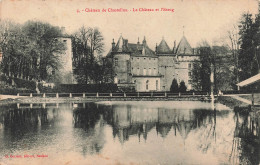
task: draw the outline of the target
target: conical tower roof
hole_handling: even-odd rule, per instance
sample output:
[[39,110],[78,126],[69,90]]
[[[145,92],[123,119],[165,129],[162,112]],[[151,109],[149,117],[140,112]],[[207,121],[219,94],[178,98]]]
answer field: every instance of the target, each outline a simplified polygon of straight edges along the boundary
[[122,37],[122,34],[119,38],[117,43],[113,51],[114,52],[129,52],[130,51],[128,47],[128,40],[127,40]]
[[121,35],[117,43],[116,47],[118,52],[122,52],[123,50],[123,43],[124,43],[122,35]]
[[193,52],[192,48],[187,40],[185,36],[183,36],[177,47],[176,53],[179,54],[193,54]]
[[164,39],[164,37],[157,48],[157,53],[162,54],[167,54],[172,53],[172,52],[168,45]]

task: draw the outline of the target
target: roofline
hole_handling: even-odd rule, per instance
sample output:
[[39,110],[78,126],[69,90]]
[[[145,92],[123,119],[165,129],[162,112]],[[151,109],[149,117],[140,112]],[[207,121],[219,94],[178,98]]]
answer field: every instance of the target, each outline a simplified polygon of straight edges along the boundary
[[177,56],[201,56],[198,54],[177,54]]
[[260,81],[260,73],[258,73],[258,74],[247,79],[237,84],[236,85],[241,87],[250,85],[255,83],[259,81]]
[[160,75],[155,76],[151,75],[134,75],[131,77],[141,78],[145,78],[143,77],[150,78],[148,77],[152,78],[155,77],[153,78],[159,77],[163,77]]
[[176,56],[176,54],[172,53],[167,54],[165,53],[159,54],[161,53],[157,53],[157,56]]
[[158,56],[157,55],[151,56],[138,55],[135,55],[131,54],[131,56],[138,57],[143,57],[154,58],[158,58]]

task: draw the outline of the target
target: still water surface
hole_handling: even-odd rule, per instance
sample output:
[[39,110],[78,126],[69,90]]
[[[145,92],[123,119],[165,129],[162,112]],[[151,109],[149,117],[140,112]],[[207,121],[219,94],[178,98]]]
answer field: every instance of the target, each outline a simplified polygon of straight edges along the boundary
[[[253,114],[239,114],[225,106],[220,104],[215,104],[215,110],[212,109],[211,103],[190,101],[174,101],[156,102],[148,101],[140,102],[109,102],[89,103],[37,104],[16,104],[0,107],[0,164],[98,164],[259,164],[260,151],[259,138],[259,119],[254,118]],[[10,159],[10,155],[18,157]],[[36,155],[46,156],[40,158]]]

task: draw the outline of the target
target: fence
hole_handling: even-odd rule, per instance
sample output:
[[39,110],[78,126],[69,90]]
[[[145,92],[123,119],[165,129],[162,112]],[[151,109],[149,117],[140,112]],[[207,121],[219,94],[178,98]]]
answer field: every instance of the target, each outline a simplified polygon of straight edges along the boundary
[[132,92],[110,93],[100,93],[96,92],[98,93],[43,93],[39,94],[35,93],[18,93],[17,96],[21,96],[38,97],[49,98],[53,97],[60,98],[70,98],[74,97],[91,98],[110,98],[108,97],[115,98],[121,98],[125,97],[129,98],[144,97],[178,97],[201,96],[209,96],[209,94],[205,92],[191,92],[179,93],[161,92]]

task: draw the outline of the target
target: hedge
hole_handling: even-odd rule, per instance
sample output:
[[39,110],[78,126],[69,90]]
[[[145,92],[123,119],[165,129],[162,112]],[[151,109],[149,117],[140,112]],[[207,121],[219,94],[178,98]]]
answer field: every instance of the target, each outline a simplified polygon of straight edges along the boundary
[[117,92],[118,90],[118,88],[116,84],[60,84],[56,85],[52,90],[50,87],[43,87],[43,85],[41,84],[39,84],[39,89],[41,92],[42,93],[57,93],[55,92],[62,93],[93,93],[100,92],[104,93],[113,92]]
[[36,91],[28,89],[20,88],[21,89],[17,88],[0,88],[0,94],[13,95],[17,95],[17,93],[35,93]]

